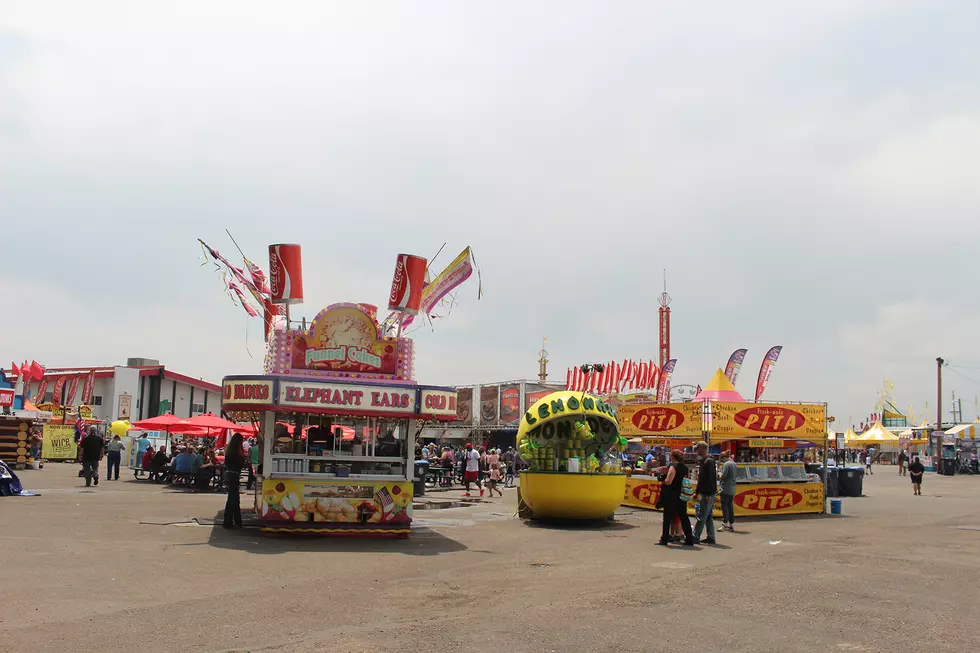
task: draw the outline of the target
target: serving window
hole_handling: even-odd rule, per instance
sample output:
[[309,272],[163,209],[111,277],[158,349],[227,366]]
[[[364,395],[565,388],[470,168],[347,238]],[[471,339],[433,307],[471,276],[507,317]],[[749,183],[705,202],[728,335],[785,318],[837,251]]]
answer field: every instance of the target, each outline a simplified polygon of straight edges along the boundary
[[278,412],[275,416],[272,447],[273,473],[296,474],[319,474],[343,477],[343,476],[404,474],[408,451],[409,421],[404,419],[338,416]]

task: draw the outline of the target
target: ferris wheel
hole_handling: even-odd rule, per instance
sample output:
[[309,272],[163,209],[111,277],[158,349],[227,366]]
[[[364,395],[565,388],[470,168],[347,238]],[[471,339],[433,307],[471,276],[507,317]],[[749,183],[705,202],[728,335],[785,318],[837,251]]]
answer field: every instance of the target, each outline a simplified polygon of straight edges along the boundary
[[691,401],[697,396],[697,386],[688,384],[682,384],[680,385],[672,385],[670,389],[670,403],[681,403]]

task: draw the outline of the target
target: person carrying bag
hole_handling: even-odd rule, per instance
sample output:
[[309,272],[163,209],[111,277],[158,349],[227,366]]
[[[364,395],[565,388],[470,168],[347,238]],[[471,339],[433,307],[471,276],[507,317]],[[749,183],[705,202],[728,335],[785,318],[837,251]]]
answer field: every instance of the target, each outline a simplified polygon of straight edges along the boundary
[[[661,489],[661,499],[664,508],[662,536],[657,545],[668,547],[670,539],[670,525],[675,518],[679,518],[685,539],[684,546],[694,546],[695,542],[689,517],[687,513],[687,501],[682,498],[684,491],[684,480],[690,485],[690,481],[686,478],[689,472],[683,461],[683,454],[679,451],[672,451],[671,456],[671,464]],[[693,487],[688,492],[693,497]]]

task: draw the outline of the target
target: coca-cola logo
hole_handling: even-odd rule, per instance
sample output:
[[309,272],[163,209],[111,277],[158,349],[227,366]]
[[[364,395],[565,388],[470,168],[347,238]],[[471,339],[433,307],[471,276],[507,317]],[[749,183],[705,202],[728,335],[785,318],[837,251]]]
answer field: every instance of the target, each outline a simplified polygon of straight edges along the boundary
[[281,272],[280,258],[278,252],[278,247],[270,252],[270,288],[273,296],[277,296],[279,293],[279,286],[281,282],[280,278]]
[[400,301],[400,297],[402,293],[405,274],[405,258],[400,256],[397,260],[392,286],[389,299],[390,303],[396,303]]

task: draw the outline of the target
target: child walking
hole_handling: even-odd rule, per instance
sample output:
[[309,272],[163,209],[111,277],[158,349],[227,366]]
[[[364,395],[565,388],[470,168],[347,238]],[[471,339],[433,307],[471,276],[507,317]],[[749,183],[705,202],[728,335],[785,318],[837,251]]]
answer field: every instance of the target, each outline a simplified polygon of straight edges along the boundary
[[502,497],[502,491],[496,486],[502,479],[500,457],[496,450],[491,450],[491,453],[488,457],[488,463],[490,470],[489,487],[490,493],[490,497],[492,497],[495,490],[499,496]]

